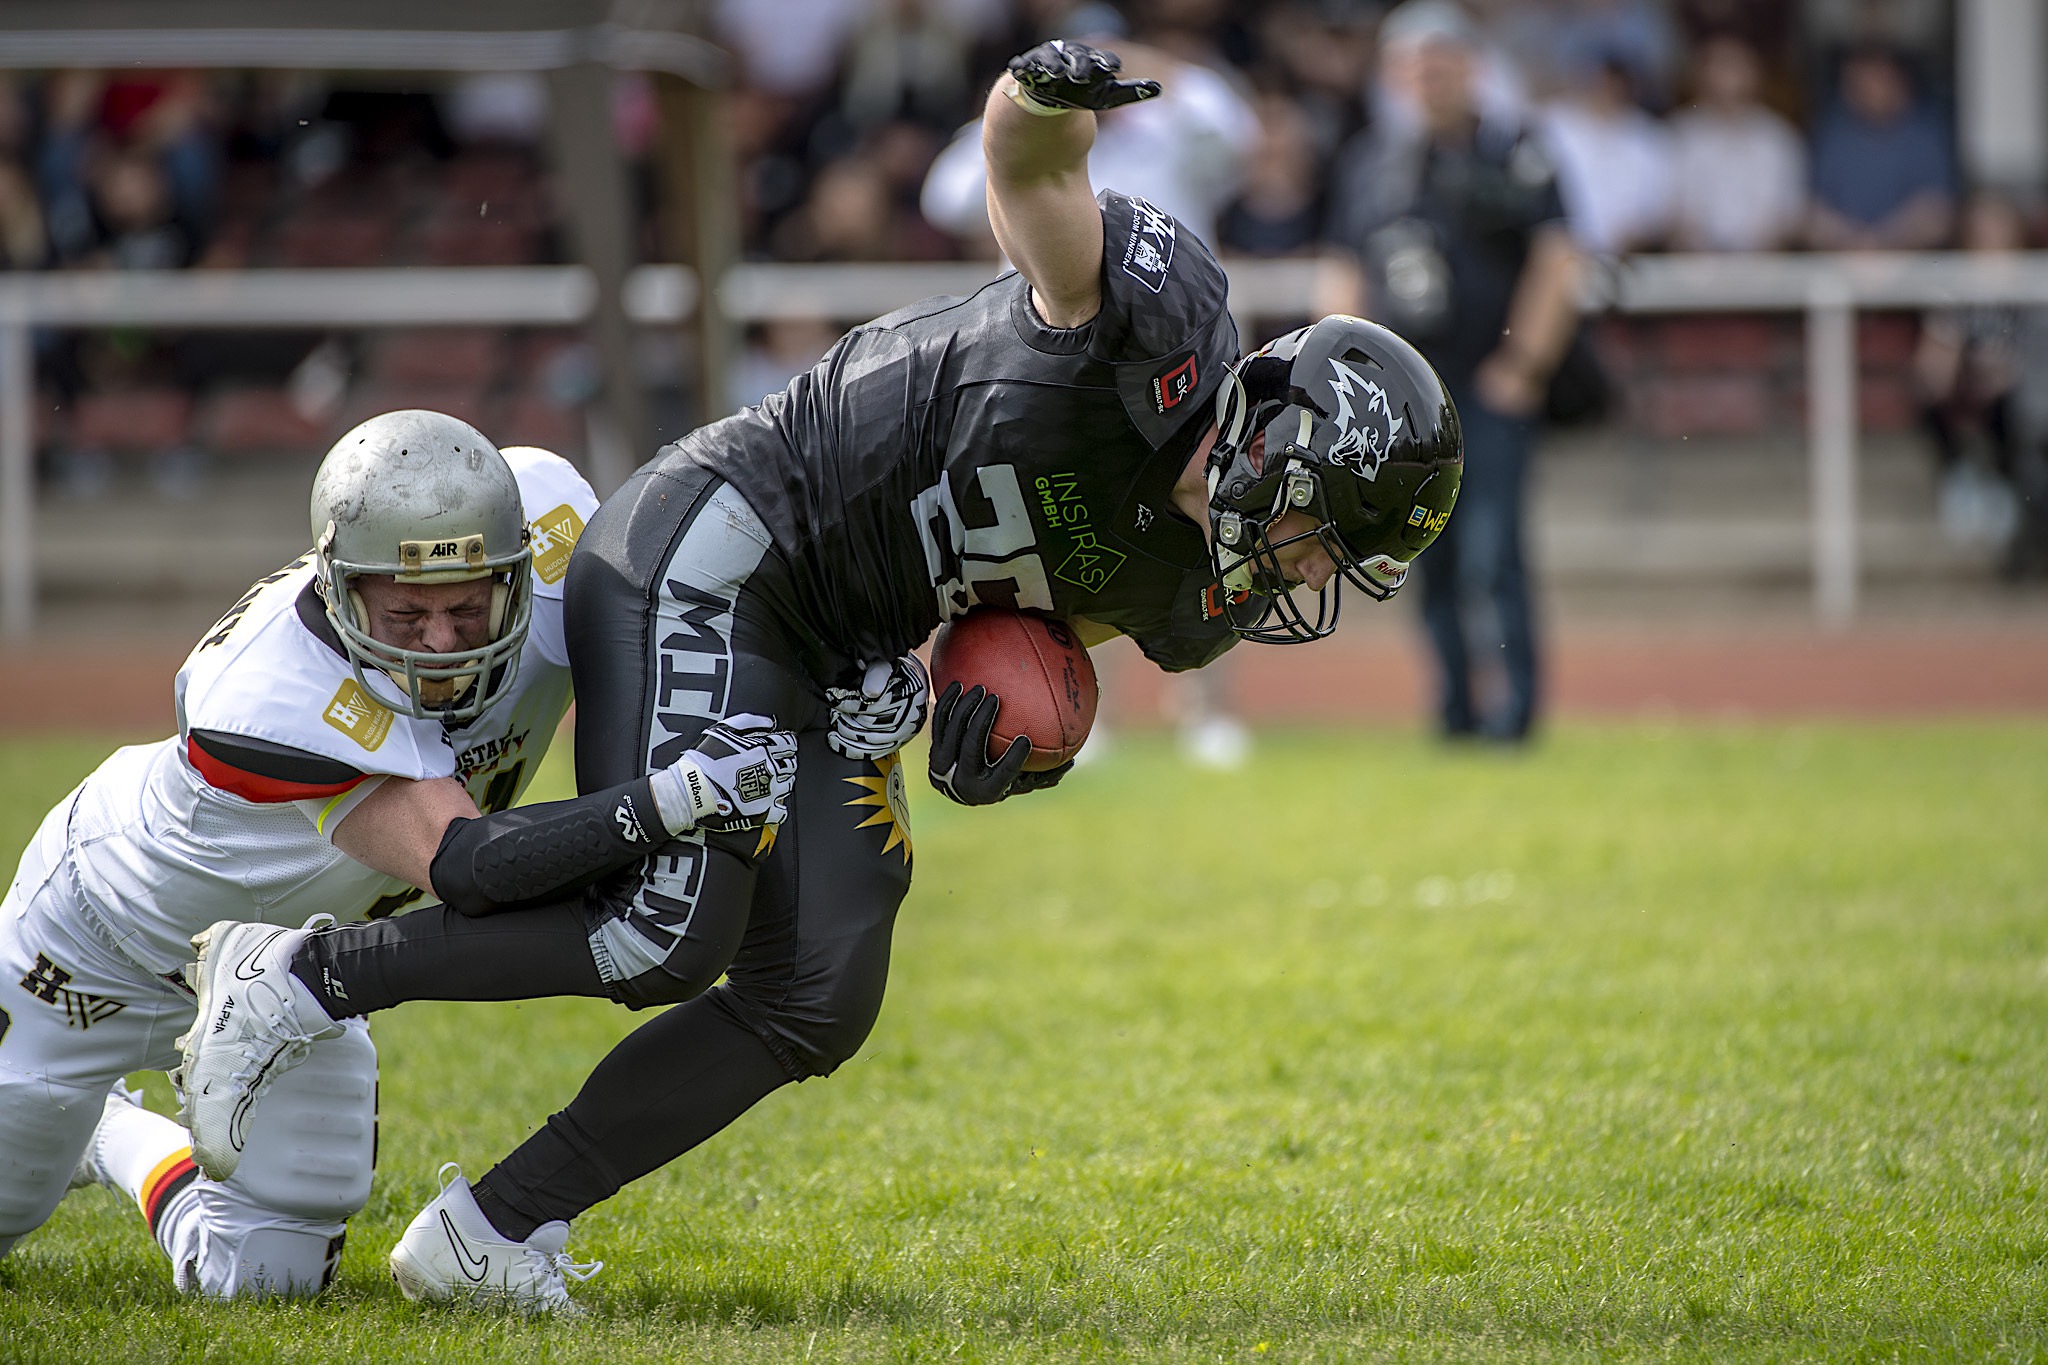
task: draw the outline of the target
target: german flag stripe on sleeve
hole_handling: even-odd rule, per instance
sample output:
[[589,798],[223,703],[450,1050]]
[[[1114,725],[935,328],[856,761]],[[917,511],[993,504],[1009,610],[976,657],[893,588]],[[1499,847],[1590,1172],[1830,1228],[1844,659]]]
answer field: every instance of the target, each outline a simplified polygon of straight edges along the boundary
[[347,764],[283,746],[214,731],[195,729],[187,737],[187,759],[208,785],[254,803],[273,804],[306,799],[322,800],[345,793],[364,780],[365,774]]
[[172,1199],[200,1176],[189,1147],[180,1148],[153,1168],[144,1180],[139,1191],[138,1202],[153,1237],[156,1233],[159,1215]]

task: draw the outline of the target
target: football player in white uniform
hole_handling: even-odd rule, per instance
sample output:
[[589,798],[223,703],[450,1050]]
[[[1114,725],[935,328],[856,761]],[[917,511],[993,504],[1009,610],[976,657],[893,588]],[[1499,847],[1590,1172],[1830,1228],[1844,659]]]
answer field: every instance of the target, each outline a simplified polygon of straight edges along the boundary
[[0,906],[0,1256],[47,1218],[69,1187],[97,1182],[125,1191],[138,1202],[183,1291],[211,1295],[318,1292],[331,1278],[348,1218],[367,1200],[375,1138],[376,1051],[360,1022],[304,1050],[302,1063],[238,1118],[220,1182],[199,1171],[184,1128],[141,1107],[119,1082],[129,1072],[175,1066],[178,1036],[194,1025],[196,999],[178,974],[200,929],[227,918],[265,937],[305,923],[389,915],[413,899],[437,899],[466,915],[488,915],[533,894],[557,898],[637,860],[678,829],[774,824],[793,775],[794,741],[745,716],[642,785],[508,812],[540,763],[571,699],[561,588],[570,553],[597,500],[571,464],[539,448],[497,449],[471,426],[442,414],[411,410],[378,416],[347,433],[322,462],[311,500],[315,550],[259,581],[196,646],[176,677],[177,735],[115,752],[45,818]]

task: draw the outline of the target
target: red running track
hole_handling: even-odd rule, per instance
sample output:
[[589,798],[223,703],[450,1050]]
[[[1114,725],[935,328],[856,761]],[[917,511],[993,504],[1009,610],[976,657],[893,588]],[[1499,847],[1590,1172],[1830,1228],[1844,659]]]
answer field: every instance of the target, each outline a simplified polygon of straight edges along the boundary
[[[1888,718],[2048,714],[2048,622],[2026,619],[1872,625],[1832,635],[1791,624],[1576,625],[1559,628],[1548,649],[1548,714],[1563,718]],[[1221,682],[1239,710],[1253,722],[1305,721],[1423,725],[1428,716],[1428,661],[1413,630],[1377,623],[1310,646],[1238,648],[1226,661]],[[184,648],[76,642],[38,643],[0,653],[0,733],[77,732],[135,737],[169,734],[174,724],[171,686]],[[1170,716],[1186,694],[1123,647],[1111,646],[1104,661],[1107,712],[1136,725]]]

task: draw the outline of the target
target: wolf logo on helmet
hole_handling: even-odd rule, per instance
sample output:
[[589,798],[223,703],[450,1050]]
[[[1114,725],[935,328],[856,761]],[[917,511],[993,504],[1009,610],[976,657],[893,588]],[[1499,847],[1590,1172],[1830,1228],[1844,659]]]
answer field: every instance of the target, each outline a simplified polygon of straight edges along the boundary
[[[1384,389],[1333,357],[1329,363],[1334,376],[1329,382],[1335,405],[1333,419],[1344,432],[1330,448],[1330,459],[1351,469],[1367,480],[1376,480],[1379,468],[1403,427],[1403,420],[1393,412]],[[1366,427],[1358,419],[1379,413],[1385,420],[1383,427]],[[1364,412],[1354,412],[1350,400],[1352,394],[1363,394]]]
[[[1362,318],[1334,315],[1272,341],[1230,368],[1217,395],[1217,433],[1207,458],[1213,582],[1240,638],[1269,643],[1299,643],[1329,635],[1337,624],[1340,579],[1378,601],[1398,591],[1415,556],[1435,538],[1449,518],[1462,474],[1462,443],[1455,409],[1441,379],[1413,347],[1390,330]],[[1309,590],[1288,584],[1277,551],[1312,537],[1338,569],[1338,575],[1314,593],[1313,618],[1303,609]],[[1308,528],[1274,541],[1271,534],[1291,512],[1307,518]]]

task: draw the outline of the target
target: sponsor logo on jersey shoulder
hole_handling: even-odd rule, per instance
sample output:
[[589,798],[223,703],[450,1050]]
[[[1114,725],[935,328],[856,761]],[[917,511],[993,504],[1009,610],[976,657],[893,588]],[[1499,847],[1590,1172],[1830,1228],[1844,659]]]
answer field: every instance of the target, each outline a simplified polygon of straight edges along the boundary
[[346,679],[341,684],[326,708],[323,717],[330,726],[347,735],[366,751],[376,751],[390,731],[394,721],[394,713],[370,696],[354,679]]
[[584,528],[584,520],[569,504],[563,504],[539,517],[530,524],[534,572],[544,583],[553,584],[559,582],[566,572],[572,551]]
[[1152,382],[1152,390],[1156,411],[1162,414],[1174,407],[1193,393],[1198,383],[1196,357],[1190,353],[1183,361],[1161,375],[1155,376]]
[[1161,292],[1172,264],[1176,241],[1176,231],[1173,219],[1146,201],[1134,198],[1130,202],[1133,216],[1130,234],[1122,254],[1121,266],[1125,272],[1154,294]]
[[1204,620],[1211,620],[1226,616],[1229,606],[1241,606],[1250,600],[1251,593],[1247,591],[1230,591],[1220,590],[1213,581],[1201,589],[1201,612]]

